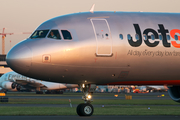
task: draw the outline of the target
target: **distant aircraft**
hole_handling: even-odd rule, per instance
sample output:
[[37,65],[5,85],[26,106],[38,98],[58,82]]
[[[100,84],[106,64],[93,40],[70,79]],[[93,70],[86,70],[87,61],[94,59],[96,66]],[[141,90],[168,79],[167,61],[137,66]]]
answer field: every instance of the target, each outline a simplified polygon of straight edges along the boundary
[[36,90],[36,93],[41,94],[43,93],[42,90],[48,90],[47,93],[51,93],[52,90],[55,90],[55,92],[53,91],[55,93],[60,93],[60,90],[74,88],[78,87],[78,85],[76,84],[64,84],[51,82],[41,81],[43,80],[38,80],[27,77],[24,76],[17,73],[13,71],[11,72],[6,73],[0,77],[0,87],[5,90],[12,91],[20,91],[21,89],[21,87],[31,90]]
[[168,88],[164,86],[148,86],[147,84],[146,89],[150,91],[148,92],[154,91],[152,92],[159,91],[166,91]]
[[83,116],[92,116],[94,108],[91,104],[91,95],[95,90],[97,85],[165,85],[169,86],[169,94],[174,101],[180,102],[180,73],[179,75],[180,67],[180,45],[178,40],[180,40],[180,13],[157,13],[135,12],[94,12],[85,12],[77,13],[56,17],[45,22],[40,25],[29,38],[15,45],[9,52],[6,57],[7,64],[15,71],[26,76],[47,81],[62,83],[77,84],[82,88],[84,94],[83,99],[86,102],[78,105],[77,110],[78,115]]

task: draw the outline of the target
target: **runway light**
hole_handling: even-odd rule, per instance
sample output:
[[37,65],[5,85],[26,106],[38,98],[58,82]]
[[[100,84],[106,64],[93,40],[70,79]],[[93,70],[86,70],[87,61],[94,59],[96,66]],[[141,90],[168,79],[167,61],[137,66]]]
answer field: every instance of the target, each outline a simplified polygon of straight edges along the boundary
[[118,97],[118,95],[113,95],[116,97]]

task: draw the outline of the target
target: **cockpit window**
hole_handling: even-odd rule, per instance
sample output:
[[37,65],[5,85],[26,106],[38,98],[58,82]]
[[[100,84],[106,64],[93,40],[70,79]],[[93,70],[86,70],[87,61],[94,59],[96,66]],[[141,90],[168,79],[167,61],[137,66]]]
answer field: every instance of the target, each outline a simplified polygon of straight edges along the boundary
[[50,30],[36,30],[31,36],[30,38],[32,39],[39,38],[45,38],[47,34],[49,31]]
[[59,39],[61,39],[61,37],[58,30],[51,30],[48,36],[48,38]]
[[72,38],[72,37],[70,32],[66,30],[61,30],[63,37],[65,40],[71,40]]

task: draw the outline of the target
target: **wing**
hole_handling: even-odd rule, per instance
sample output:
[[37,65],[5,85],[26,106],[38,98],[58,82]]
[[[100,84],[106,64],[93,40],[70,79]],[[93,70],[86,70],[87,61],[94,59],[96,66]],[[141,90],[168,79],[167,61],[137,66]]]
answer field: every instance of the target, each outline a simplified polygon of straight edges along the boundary
[[43,84],[37,81],[33,80],[24,80],[20,79],[16,79],[14,80],[16,84],[20,85],[26,88],[46,88],[48,87]]

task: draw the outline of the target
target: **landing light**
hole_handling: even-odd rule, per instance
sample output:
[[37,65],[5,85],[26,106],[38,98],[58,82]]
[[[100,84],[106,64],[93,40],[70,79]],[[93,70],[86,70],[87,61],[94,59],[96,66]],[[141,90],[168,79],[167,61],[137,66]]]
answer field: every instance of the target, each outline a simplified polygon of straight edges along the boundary
[[91,95],[88,95],[88,99],[91,99]]

